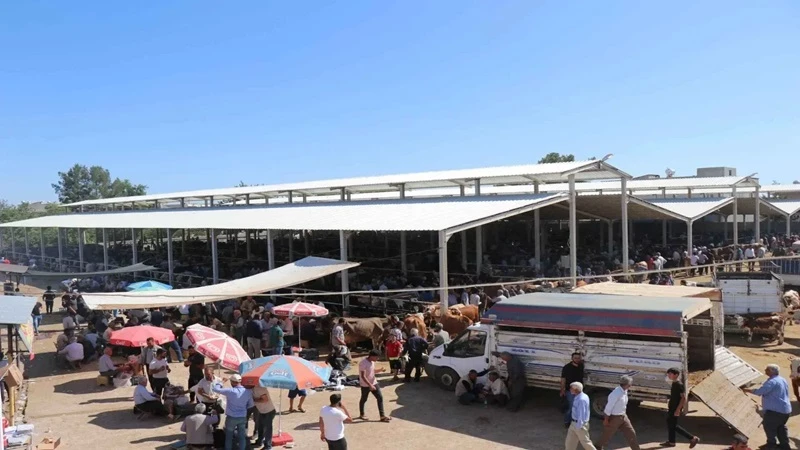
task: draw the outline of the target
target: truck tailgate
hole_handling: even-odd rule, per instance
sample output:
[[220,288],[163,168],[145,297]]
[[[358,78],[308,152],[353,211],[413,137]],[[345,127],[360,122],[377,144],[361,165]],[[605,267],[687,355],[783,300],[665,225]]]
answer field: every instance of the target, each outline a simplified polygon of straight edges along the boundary
[[761,425],[762,419],[757,410],[757,404],[719,371],[715,371],[691,389],[691,392],[711,409],[729,425],[740,433],[748,437],[753,437]]
[[765,376],[757,369],[728,349],[722,346],[718,346],[715,350],[715,370],[723,375],[736,386],[739,387],[749,384]]

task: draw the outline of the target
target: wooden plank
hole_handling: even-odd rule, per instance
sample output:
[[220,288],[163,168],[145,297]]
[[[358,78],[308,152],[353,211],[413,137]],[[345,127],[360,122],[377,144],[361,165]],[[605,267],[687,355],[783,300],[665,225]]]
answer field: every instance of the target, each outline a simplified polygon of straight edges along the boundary
[[721,418],[740,433],[748,437],[752,437],[757,433],[762,421],[761,417],[757,411],[757,404],[729,380],[720,372],[716,371],[692,388],[691,392],[710,408]]

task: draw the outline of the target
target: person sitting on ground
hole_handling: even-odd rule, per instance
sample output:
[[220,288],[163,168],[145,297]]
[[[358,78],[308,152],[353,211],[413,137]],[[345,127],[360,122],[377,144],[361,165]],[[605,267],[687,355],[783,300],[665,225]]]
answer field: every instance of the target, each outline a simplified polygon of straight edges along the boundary
[[80,369],[82,360],[84,359],[84,348],[82,344],[78,342],[78,338],[74,336],[70,338],[70,343],[57,353],[63,363],[68,367],[74,369]]
[[467,375],[461,378],[457,384],[455,390],[455,394],[459,403],[463,405],[468,405],[479,400],[482,396],[483,385],[477,383],[478,376],[487,375],[488,369],[479,373],[475,370],[470,370]]
[[166,416],[168,413],[165,407],[157,395],[147,390],[147,386],[148,382],[147,377],[140,377],[139,382],[134,391],[134,412],[147,412],[159,416]]
[[73,332],[77,327],[77,325],[73,314],[69,312],[65,312],[62,319],[62,323],[64,331],[72,330]]
[[490,372],[488,378],[490,383],[484,388],[485,392],[484,395],[488,404],[496,404],[501,407],[504,407],[507,403],[510,397],[507,387],[504,381],[497,372]]
[[104,350],[104,354],[99,359],[98,364],[100,375],[105,376],[110,378],[114,378],[122,372],[121,366],[124,366],[121,364],[115,364],[112,359],[113,351],[111,347],[106,347]]
[[186,408],[190,403],[188,396],[185,394],[189,393],[181,386],[177,385],[167,384],[164,389],[163,394],[163,399],[164,405],[168,412],[170,420],[181,415],[186,414]]
[[733,436],[733,442],[731,446],[725,450],[751,450],[748,444],[748,438],[741,434],[737,434]]
[[187,445],[188,450],[210,450],[214,448],[214,440],[213,436],[214,426],[219,423],[219,417],[214,410],[210,415],[206,415],[206,406],[201,403],[195,404],[194,414],[186,417],[181,426],[181,432],[186,433],[185,442]]
[[58,335],[55,345],[57,351],[63,350],[69,343],[70,339],[73,335],[73,332],[71,330],[67,330],[62,333]]

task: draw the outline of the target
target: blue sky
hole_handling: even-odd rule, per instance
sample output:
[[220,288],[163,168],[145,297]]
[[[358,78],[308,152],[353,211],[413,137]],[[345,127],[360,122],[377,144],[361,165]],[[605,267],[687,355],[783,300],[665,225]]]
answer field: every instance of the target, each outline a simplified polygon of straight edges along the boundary
[[77,163],[102,165],[118,176],[148,185],[151,192],[233,186],[239,183],[271,183],[336,177],[529,163],[552,151],[575,154],[580,158],[615,153],[612,163],[633,174],[662,173],[667,166],[686,176],[699,166],[731,165],[742,174],[758,172],[764,182],[800,179],[793,161],[800,144],[800,57],[800,4],[790,1],[619,2],[469,1],[237,2],[5,2],[0,8],[0,158],[3,169],[0,197],[12,201],[55,200],[51,187],[57,172]]

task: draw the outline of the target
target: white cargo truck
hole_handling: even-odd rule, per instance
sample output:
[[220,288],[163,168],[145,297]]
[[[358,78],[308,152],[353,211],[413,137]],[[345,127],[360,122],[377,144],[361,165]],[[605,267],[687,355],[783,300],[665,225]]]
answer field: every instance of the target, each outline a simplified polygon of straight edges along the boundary
[[[758,334],[765,335],[777,340],[779,345],[783,343],[786,318],[786,306],[783,301],[784,285],[783,281],[778,275],[768,272],[717,272],[715,276],[715,284],[722,293],[723,319],[725,333],[748,333],[748,341],[752,340],[752,334]],[[778,317],[773,326],[765,327],[743,326],[743,318],[752,321],[766,317]]]
[[[434,349],[429,356],[426,371],[442,388],[453,389],[460,378],[472,369],[481,371],[495,365],[503,373],[501,361],[493,356],[493,352],[508,352],[520,358],[525,365],[528,387],[559,389],[561,369],[576,351],[584,355],[586,392],[590,396],[593,415],[602,415],[609,392],[617,386],[620,376],[628,375],[634,378],[634,387],[629,394],[632,402],[647,401],[665,402],[669,396],[670,387],[664,380],[667,369],[677,367],[681,369],[684,383],[702,401],[703,384],[715,384],[705,388],[710,407],[732,426],[745,434],[752,433],[761,422],[753,407],[751,415],[729,410],[729,403],[714,404],[716,398],[735,396],[741,400],[740,407],[753,402],[738,389],[739,385],[752,381],[756,376],[739,377],[735,384],[729,380],[729,374],[743,372],[732,367],[724,372],[715,371],[717,352],[714,340],[714,319],[710,300],[703,298],[634,297],[609,295],[536,293],[511,297],[492,307],[477,324],[470,327],[448,344]],[[721,389],[726,393],[723,397],[717,396]]]

